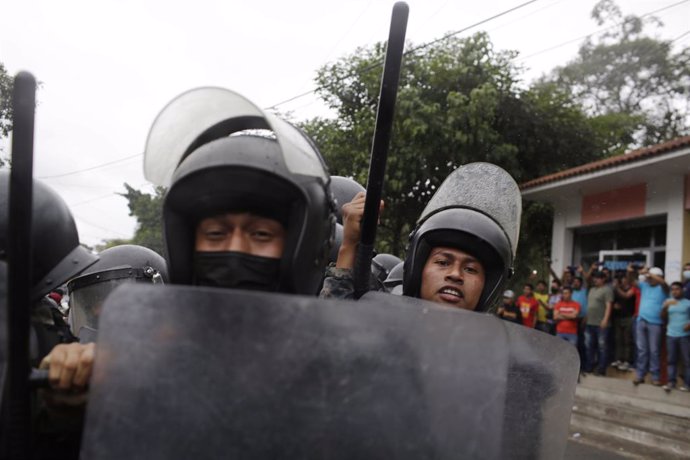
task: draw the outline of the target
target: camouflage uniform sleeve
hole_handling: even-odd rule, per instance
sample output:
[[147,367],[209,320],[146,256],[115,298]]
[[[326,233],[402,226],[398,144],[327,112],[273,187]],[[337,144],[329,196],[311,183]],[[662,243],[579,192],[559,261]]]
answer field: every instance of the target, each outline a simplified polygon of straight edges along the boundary
[[354,299],[354,292],[353,271],[350,269],[335,268],[335,264],[331,263],[326,269],[323,287],[319,295],[320,298],[349,299]]

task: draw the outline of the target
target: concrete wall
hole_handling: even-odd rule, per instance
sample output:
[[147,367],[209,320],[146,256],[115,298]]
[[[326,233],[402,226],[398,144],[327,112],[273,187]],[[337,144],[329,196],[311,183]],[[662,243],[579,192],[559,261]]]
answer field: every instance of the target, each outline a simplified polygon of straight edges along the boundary
[[[644,203],[643,216],[667,215],[666,254],[665,277],[668,282],[680,280],[683,262],[690,261],[690,211],[686,211],[687,192],[686,187],[690,187],[686,176],[664,176],[654,178],[646,184],[646,195]],[[583,203],[591,207],[592,195],[584,197],[578,195],[568,199],[561,198],[554,205],[554,220],[551,255],[553,269],[560,275],[565,267],[572,262],[574,238],[574,230],[583,225],[583,215],[588,213],[583,207]],[[639,204],[632,203],[633,205],[639,208]],[[598,195],[605,196],[606,194],[599,193]],[[641,214],[638,208],[637,215]]]
[[682,262],[684,264],[690,262],[690,174],[687,174],[685,180],[685,201],[683,219],[683,230],[684,240]]
[[684,219],[684,195],[685,180],[684,176],[672,176],[668,177],[658,177],[648,183],[647,208],[647,215],[667,214],[666,253],[666,266],[662,267],[665,273],[665,279],[669,282],[680,280],[682,268]]
[[581,225],[581,207],[582,201],[578,196],[577,198],[554,206],[554,222],[552,234],[552,247],[551,251],[552,267],[556,273],[560,276],[566,266],[570,265],[572,261],[574,237],[574,233],[573,229]]

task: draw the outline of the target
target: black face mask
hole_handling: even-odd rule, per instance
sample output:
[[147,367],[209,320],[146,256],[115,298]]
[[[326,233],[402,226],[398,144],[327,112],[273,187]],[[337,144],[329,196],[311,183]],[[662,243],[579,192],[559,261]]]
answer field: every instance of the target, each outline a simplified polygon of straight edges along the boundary
[[237,252],[195,252],[194,259],[194,284],[200,286],[209,286],[240,289],[263,291],[276,291],[279,285],[280,259],[263,257]]

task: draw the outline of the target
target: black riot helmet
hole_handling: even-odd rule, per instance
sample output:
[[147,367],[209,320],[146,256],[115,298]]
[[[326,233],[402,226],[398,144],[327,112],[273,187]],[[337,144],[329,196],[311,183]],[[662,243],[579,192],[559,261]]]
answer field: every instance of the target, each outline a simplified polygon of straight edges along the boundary
[[[79,244],[79,237],[72,214],[63,199],[53,190],[38,180],[33,179],[32,234],[33,261],[31,300],[36,301],[81,272],[99,259]],[[5,260],[7,256],[9,185],[10,171],[0,171],[0,260]]]
[[167,266],[164,258],[151,249],[136,245],[121,245],[106,249],[100,253],[98,262],[92,265],[78,277],[71,280],[67,285],[70,297],[70,308],[69,319],[72,332],[81,339],[84,335],[84,329],[91,331],[97,330],[101,306],[109,294],[117,287],[126,283],[164,283],[168,281]]
[[521,210],[521,197],[518,186],[510,175],[500,167],[487,163],[471,163],[454,170],[438,189],[422,213],[415,230],[411,233],[404,270],[403,293],[408,296],[419,297],[421,291],[422,271],[432,249],[439,246],[456,248],[477,258],[483,265],[485,272],[485,284],[475,311],[485,311],[491,309],[503,290],[503,286],[512,274],[519,233]]
[[319,287],[332,242],[335,222],[335,204],[329,189],[329,176],[322,158],[312,141],[294,126],[262,110],[237,93],[221,88],[199,88],[178,96],[159,114],[150,131],[145,152],[145,175],[154,183],[168,187],[163,206],[164,233],[171,283],[191,284],[195,282],[193,263],[195,248],[195,229],[201,219],[229,212],[249,212],[276,219],[284,225],[286,232],[276,289],[281,292],[313,295]]
[[347,203],[348,203],[360,192],[365,192],[366,190],[363,186],[353,179],[341,176],[331,176],[331,189],[336,201],[337,209],[337,221],[339,224],[343,224],[342,217],[342,206]]
[[403,282],[404,263],[405,262],[401,261],[391,269],[383,284],[387,292],[392,292],[397,286],[401,286]]
[[372,273],[378,279],[380,283],[384,283],[392,269],[397,265],[403,261],[401,259],[391,254],[381,253],[373,257],[371,265]]

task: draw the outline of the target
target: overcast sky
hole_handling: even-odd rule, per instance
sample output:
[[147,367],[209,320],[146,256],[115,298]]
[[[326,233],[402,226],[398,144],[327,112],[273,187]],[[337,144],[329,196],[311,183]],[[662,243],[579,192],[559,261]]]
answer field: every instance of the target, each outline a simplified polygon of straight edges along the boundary
[[[35,173],[64,197],[76,218],[82,242],[92,245],[106,238],[132,237],[136,221],[129,216],[125,199],[115,194],[123,191],[123,182],[151,191],[143,176],[141,155],[150,124],[163,106],[179,93],[197,86],[216,85],[233,89],[265,108],[312,89],[316,68],[387,36],[393,1],[375,0],[209,1],[100,0],[94,1],[14,0],[0,6],[0,60],[11,74],[29,69],[42,83],[38,96]],[[519,62],[529,69],[523,76],[526,82],[573,58],[583,35],[601,30],[588,16],[596,0],[539,0],[460,35],[465,37],[479,30],[488,31],[496,48],[519,50]],[[523,4],[527,0],[489,0],[478,2],[454,0],[408,0],[410,11],[407,38],[419,45]],[[657,15],[666,25],[655,33],[664,38],[675,39],[690,30],[690,1],[617,1],[624,13],[640,15],[681,2]],[[296,120],[326,113],[315,97],[307,96],[277,107],[282,111],[293,111]],[[690,33],[673,42],[677,48],[690,46]]]

